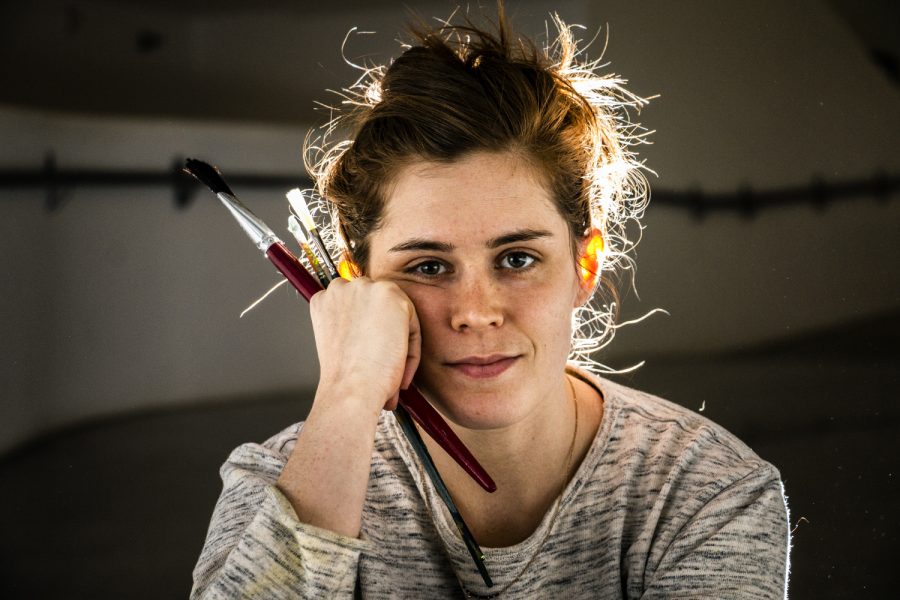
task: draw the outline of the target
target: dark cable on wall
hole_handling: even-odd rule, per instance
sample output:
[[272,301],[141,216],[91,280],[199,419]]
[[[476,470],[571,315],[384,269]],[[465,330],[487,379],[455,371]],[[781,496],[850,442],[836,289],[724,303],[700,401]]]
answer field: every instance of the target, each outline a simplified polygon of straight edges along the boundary
[[[824,210],[832,203],[854,199],[867,198],[886,203],[900,190],[900,176],[877,171],[872,176],[830,183],[817,176],[808,185],[757,190],[747,184],[732,192],[705,192],[698,188],[679,191],[651,188],[651,206],[662,205],[690,210],[699,220],[713,213],[733,212],[750,219],[759,212],[773,208],[807,204],[818,210]],[[0,170],[0,188],[40,188],[46,192],[45,204],[48,211],[60,209],[68,192],[78,187],[168,186],[172,188],[174,205],[180,209],[188,209],[200,185],[182,172],[183,157],[175,157],[166,171],[139,171],[88,169],[63,169],[58,166],[54,156],[48,154],[41,169],[12,169]],[[246,173],[229,174],[229,179],[236,187],[275,190],[282,191],[288,188],[312,186],[312,181],[305,175],[277,175]]]

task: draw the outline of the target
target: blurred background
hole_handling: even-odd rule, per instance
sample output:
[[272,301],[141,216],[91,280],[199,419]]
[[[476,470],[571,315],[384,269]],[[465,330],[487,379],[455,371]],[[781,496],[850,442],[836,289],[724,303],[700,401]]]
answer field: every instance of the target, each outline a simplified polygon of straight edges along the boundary
[[[220,485],[216,470],[237,443],[262,440],[305,416],[318,373],[306,306],[284,287],[240,320],[240,312],[279,279],[213,197],[176,172],[186,156],[218,164],[244,202],[280,231],[288,213],[283,192],[306,183],[300,150],[307,129],[328,119],[316,102],[335,103],[335,90],[359,76],[341,57],[342,40],[348,60],[385,62],[395,55],[409,8],[387,0],[241,2],[233,0],[7,0],[0,4],[0,409],[0,597],[185,598]],[[660,307],[670,312],[624,328],[599,360],[619,370],[644,360],[641,370],[614,379],[669,398],[726,426],[781,470],[789,499],[793,533],[792,598],[886,597],[898,535],[900,279],[897,270],[900,235],[900,8],[892,0],[765,0],[753,2],[509,1],[507,10],[520,32],[542,38],[551,11],[599,36],[587,55],[599,57],[608,33],[607,70],[629,78],[631,91],[656,98],[636,119],[655,132],[640,153],[655,173],[643,240],[637,250],[636,290],[623,287],[623,320]],[[425,18],[450,16],[455,4],[433,0],[407,3]]]

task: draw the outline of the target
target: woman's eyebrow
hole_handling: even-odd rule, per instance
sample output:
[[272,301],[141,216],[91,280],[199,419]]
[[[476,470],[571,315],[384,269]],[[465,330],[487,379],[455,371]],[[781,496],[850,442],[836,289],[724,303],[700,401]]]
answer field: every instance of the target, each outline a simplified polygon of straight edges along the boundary
[[420,238],[413,238],[390,248],[389,252],[425,251],[451,252],[455,249],[454,245],[445,242],[441,242]]
[[537,239],[553,237],[553,233],[547,230],[521,229],[489,240],[486,245],[490,248],[497,248],[508,244],[515,243]]
[[[486,247],[494,249],[509,244],[543,238],[553,237],[553,233],[547,230],[538,230],[528,228],[514,231],[491,239],[486,242]],[[428,251],[450,253],[457,248],[453,244],[422,238],[413,238],[389,248],[389,252]]]

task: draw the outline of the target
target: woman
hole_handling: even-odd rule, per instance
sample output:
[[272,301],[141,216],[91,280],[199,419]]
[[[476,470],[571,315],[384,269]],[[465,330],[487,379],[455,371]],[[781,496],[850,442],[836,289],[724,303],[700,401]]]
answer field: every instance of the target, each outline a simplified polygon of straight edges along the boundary
[[[592,65],[579,65],[568,28],[561,24],[554,59],[509,36],[501,11],[497,34],[464,27],[427,31],[386,70],[374,70],[355,98],[351,143],[332,144],[311,168],[338,224],[337,237],[359,276],[335,283],[313,298],[311,313],[322,372],[309,418],[260,445],[248,444],[235,450],[222,469],[224,486],[195,575],[193,598],[252,597],[399,597],[772,598],[785,596],[788,541],[786,507],[778,472],[725,430],[680,407],[599,378],[570,360],[591,349],[591,341],[573,334],[573,316],[584,317],[587,304],[627,248],[624,222],[643,212],[643,187],[628,145],[634,135],[620,109],[640,101],[622,91],[617,80],[595,76]],[[389,411],[412,379],[497,482],[497,492],[486,494],[429,438],[425,441],[457,506],[484,551],[494,587],[482,581],[434,488]],[[588,330],[607,316],[587,317]]]

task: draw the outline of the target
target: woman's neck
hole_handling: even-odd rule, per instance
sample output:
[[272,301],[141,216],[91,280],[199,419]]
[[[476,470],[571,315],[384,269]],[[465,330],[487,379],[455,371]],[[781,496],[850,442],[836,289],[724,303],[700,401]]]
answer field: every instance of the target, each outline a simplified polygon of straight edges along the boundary
[[424,437],[439,471],[463,516],[479,543],[489,547],[508,546],[527,538],[536,528],[547,511],[562,491],[586,453],[596,432],[602,412],[602,399],[594,388],[574,377],[566,376],[571,378],[572,386],[564,380],[541,408],[521,421],[502,429],[488,430],[456,429],[459,436],[497,483],[497,491],[491,494],[485,492],[428,437]]

